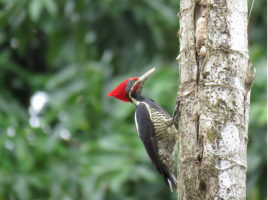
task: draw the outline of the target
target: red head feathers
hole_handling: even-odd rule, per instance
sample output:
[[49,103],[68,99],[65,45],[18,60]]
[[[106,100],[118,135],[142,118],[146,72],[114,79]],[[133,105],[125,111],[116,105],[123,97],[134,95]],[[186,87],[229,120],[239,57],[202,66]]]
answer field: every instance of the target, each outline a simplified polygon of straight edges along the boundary
[[[127,79],[121,83],[113,90],[109,93],[108,92],[107,96],[112,96],[124,102],[131,102],[126,91],[127,82],[132,79],[133,80],[137,81],[140,78],[131,78]],[[134,88],[133,92],[134,92],[139,88],[137,87],[138,88]]]
[[134,84],[131,92],[136,92],[139,88],[139,92],[141,92],[143,86],[148,77],[154,72],[155,68],[154,68],[147,72],[139,78],[131,78],[127,79],[117,86],[114,90],[107,94],[107,96],[112,96],[124,102],[131,102],[126,91],[127,84],[129,80],[134,80],[135,82]]

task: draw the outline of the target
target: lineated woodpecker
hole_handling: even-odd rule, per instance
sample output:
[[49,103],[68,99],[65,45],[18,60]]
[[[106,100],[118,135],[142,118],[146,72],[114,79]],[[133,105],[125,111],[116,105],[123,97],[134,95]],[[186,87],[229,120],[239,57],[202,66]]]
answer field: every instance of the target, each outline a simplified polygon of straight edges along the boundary
[[131,78],[127,79],[117,86],[114,90],[107,94],[107,96],[112,96],[124,102],[130,102],[136,106],[135,117],[135,121],[137,130],[140,137],[145,147],[147,153],[153,165],[158,171],[162,175],[165,182],[173,193],[172,184],[176,187],[177,182],[175,177],[173,174],[175,161],[174,160],[174,152],[175,146],[177,139],[177,130],[173,123],[174,121],[164,109],[154,101],[141,95],[141,92],[144,84],[148,77],[153,73],[155,69],[153,68],[142,76],[141,77]]

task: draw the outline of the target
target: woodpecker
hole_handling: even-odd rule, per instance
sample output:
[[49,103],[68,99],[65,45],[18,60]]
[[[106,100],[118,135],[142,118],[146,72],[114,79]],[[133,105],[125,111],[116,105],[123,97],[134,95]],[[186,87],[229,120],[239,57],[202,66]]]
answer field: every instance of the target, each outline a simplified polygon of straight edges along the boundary
[[141,95],[142,89],[145,82],[150,75],[154,72],[155,68],[153,68],[142,76],[140,77],[131,78],[127,79],[117,86],[114,90],[107,94],[107,96],[111,96],[120,100],[124,102],[130,102],[136,106],[135,117],[135,122],[138,134],[143,144],[152,164],[158,171],[162,176],[166,184],[173,193],[173,184],[176,188],[177,180],[173,174],[175,162],[174,159],[174,152],[177,139],[177,134],[178,132],[174,125],[174,119],[159,105],[154,101]]

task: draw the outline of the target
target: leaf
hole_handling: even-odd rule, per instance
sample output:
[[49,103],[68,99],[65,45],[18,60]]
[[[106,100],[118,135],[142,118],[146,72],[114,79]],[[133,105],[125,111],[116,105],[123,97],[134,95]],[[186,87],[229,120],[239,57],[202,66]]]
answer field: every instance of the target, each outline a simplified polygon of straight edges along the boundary
[[33,21],[37,21],[39,18],[43,8],[43,1],[41,0],[32,0],[30,4],[29,5],[29,13],[30,17]]
[[46,87],[49,91],[50,90],[54,89],[58,87],[62,84],[66,83],[71,80],[73,76],[74,78],[77,73],[77,66],[75,65],[71,65],[69,66],[64,68],[51,78],[47,83]]
[[44,0],[43,3],[44,1],[44,5],[49,13],[52,15],[55,15],[57,12],[57,6],[54,1],[55,0]]
[[130,175],[130,170],[129,166],[125,168],[121,169],[123,170],[116,171],[113,175],[112,173],[110,182],[111,190],[115,193],[120,192],[121,188],[124,187],[123,185],[128,179]]

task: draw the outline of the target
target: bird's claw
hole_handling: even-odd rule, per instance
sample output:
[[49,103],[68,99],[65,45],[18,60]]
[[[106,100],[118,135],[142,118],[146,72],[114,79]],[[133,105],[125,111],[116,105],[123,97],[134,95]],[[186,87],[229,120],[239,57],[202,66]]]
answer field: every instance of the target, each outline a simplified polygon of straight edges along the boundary
[[174,123],[179,124],[175,121],[178,116],[178,110],[179,104],[177,105],[176,106],[173,113],[173,117],[172,118]]

